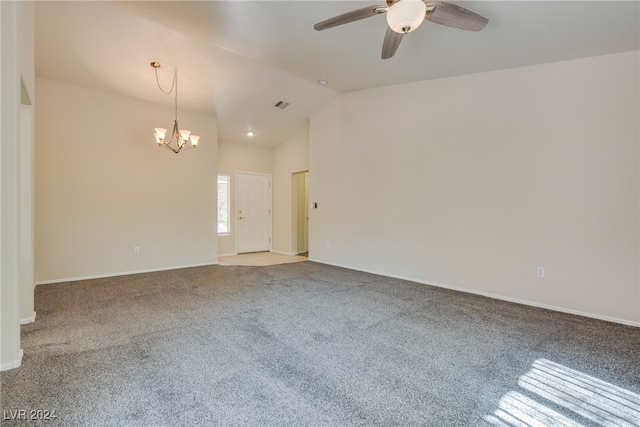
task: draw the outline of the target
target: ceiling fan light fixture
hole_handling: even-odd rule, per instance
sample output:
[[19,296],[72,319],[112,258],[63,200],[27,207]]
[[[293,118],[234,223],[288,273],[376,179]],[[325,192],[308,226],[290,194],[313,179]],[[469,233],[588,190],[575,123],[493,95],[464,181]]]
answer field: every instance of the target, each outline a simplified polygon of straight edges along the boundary
[[427,8],[425,3],[421,0],[400,0],[393,4],[388,10],[386,14],[388,25],[394,32],[406,34],[416,29],[421,25],[425,18]]

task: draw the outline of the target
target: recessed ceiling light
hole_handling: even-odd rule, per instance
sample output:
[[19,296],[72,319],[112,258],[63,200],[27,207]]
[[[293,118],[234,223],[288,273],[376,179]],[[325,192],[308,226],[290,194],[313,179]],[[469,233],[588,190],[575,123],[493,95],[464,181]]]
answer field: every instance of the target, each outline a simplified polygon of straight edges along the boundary
[[250,137],[255,135],[254,131],[250,130],[249,129],[246,133],[246,135]]
[[328,83],[328,81],[324,79],[320,79],[319,81],[318,79],[318,83],[324,86],[326,86]]

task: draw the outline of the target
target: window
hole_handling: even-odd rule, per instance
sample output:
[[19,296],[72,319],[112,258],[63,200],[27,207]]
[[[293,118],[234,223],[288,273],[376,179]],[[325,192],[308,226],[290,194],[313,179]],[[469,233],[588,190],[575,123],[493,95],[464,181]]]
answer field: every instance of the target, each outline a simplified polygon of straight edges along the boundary
[[217,230],[219,235],[230,234],[230,175],[226,174],[219,174],[217,179],[218,189],[218,207],[217,216],[218,226]]

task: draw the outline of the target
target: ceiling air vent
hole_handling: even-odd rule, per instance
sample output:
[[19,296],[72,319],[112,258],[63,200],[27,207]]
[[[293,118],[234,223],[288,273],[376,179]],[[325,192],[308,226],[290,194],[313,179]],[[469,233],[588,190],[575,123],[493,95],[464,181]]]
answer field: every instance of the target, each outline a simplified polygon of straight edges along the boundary
[[280,109],[284,109],[289,106],[289,103],[283,101],[279,101],[275,104],[275,108],[276,107]]

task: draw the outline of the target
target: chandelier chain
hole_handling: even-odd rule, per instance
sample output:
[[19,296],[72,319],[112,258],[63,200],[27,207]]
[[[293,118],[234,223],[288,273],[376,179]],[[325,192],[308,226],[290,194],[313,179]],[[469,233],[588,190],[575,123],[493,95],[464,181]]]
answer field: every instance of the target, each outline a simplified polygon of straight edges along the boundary
[[158,68],[154,67],[156,82],[159,89],[164,95],[170,95],[173,91],[174,95],[174,102],[175,118],[177,121],[178,102],[177,104],[178,93],[177,74],[177,70],[174,70],[171,87],[169,91],[165,91],[162,87],[159,81]]
[[156,80],[157,85],[161,92],[166,95],[170,95],[176,87],[177,85],[177,70],[174,71],[173,75],[171,88],[167,91],[164,90],[159,81],[158,70],[159,69],[154,67],[155,74]]

